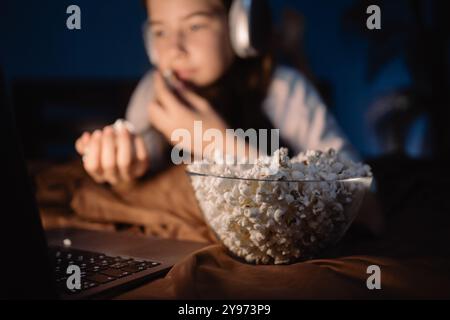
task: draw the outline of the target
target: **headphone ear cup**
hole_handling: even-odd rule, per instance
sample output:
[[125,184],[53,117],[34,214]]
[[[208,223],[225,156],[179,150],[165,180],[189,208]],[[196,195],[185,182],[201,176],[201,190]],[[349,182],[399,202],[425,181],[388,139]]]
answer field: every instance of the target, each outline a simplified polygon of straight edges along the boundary
[[229,16],[230,38],[231,44],[236,55],[242,58],[247,58],[253,56],[257,54],[251,46],[250,40],[250,11],[251,1],[234,0],[230,9]]
[[266,0],[234,0],[231,6],[229,16],[230,38],[231,43],[234,50],[237,55],[242,58],[249,58],[261,55],[267,48],[272,29],[270,8]]

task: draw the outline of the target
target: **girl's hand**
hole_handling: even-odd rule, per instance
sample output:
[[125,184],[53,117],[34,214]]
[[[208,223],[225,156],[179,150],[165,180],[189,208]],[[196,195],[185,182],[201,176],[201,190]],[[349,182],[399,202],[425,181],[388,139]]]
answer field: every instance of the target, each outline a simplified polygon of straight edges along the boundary
[[[161,132],[173,146],[178,142],[171,140],[172,133],[177,129],[185,129],[190,132],[192,141],[194,138],[194,121],[201,121],[203,131],[212,128],[220,130],[225,138],[226,124],[206,100],[184,86],[180,82],[175,83],[176,91],[179,97],[167,86],[161,74],[157,72],[154,79],[155,99],[149,106],[149,119],[152,125]],[[192,153],[193,145],[190,144],[182,147]],[[203,152],[202,149],[197,151]]]
[[122,122],[115,128],[112,126],[107,126],[102,130],[97,130],[92,133],[85,132],[76,142],[75,146],[78,153],[83,156],[83,164],[85,169],[94,180],[99,183],[107,182],[115,186],[124,185],[129,183],[141,176],[148,170],[148,157],[145,145],[141,136],[131,133]]

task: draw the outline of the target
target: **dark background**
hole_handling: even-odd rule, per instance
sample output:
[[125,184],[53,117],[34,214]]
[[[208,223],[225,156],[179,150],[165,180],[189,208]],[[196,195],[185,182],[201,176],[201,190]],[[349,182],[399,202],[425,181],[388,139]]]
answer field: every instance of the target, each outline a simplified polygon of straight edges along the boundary
[[[277,49],[282,62],[300,68],[316,83],[328,106],[352,142],[366,159],[392,153],[398,153],[417,158],[444,155],[448,147],[449,132],[446,128],[448,120],[448,35],[447,14],[445,1],[420,1],[394,0],[390,1],[328,0],[305,1],[283,0],[270,0],[280,40],[298,27],[301,32],[283,48],[282,42]],[[74,1],[48,0],[30,1],[4,0],[0,3],[0,63],[10,88],[24,139],[28,145],[26,149],[28,157],[49,157],[62,159],[75,154],[72,142],[82,130],[89,130],[123,115],[130,95],[139,78],[150,68],[142,42],[141,25],[145,18],[145,12],[139,0],[78,0]],[[382,30],[368,31],[365,26],[367,5],[380,4],[382,16]],[[72,4],[80,5],[82,30],[71,31],[66,28],[66,8]]]

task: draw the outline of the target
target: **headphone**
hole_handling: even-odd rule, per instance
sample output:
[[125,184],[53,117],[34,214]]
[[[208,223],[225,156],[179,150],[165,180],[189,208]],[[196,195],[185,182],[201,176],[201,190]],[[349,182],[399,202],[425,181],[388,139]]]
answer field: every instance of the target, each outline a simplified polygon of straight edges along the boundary
[[[230,41],[235,54],[242,59],[246,59],[259,56],[267,50],[268,42],[267,38],[270,34],[271,28],[271,17],[269,5],[266,0],[233,0],[229,13],[229,27]],[[146,51],[152,65],[158,66],[158,55],[151,42],[151,38],[146,21],[143,28],[144,40]]]

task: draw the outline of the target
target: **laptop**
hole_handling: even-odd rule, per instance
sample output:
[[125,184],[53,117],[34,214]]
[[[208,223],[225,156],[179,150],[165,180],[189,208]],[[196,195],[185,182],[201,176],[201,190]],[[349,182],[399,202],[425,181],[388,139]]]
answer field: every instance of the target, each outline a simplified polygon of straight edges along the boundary
[[45,233],[42,226],[38,209],[33,193],[15,124],[13,109],[6,93],[6,86],[0,72],[0,98],[2,126],[0,137],[3,179],[0,232],[0,299],[106,299],[118,295],[163,275],[176,263],[191,253],[207,245],[202,243],[135,236],[117,233],[67,229],[52,230]]

